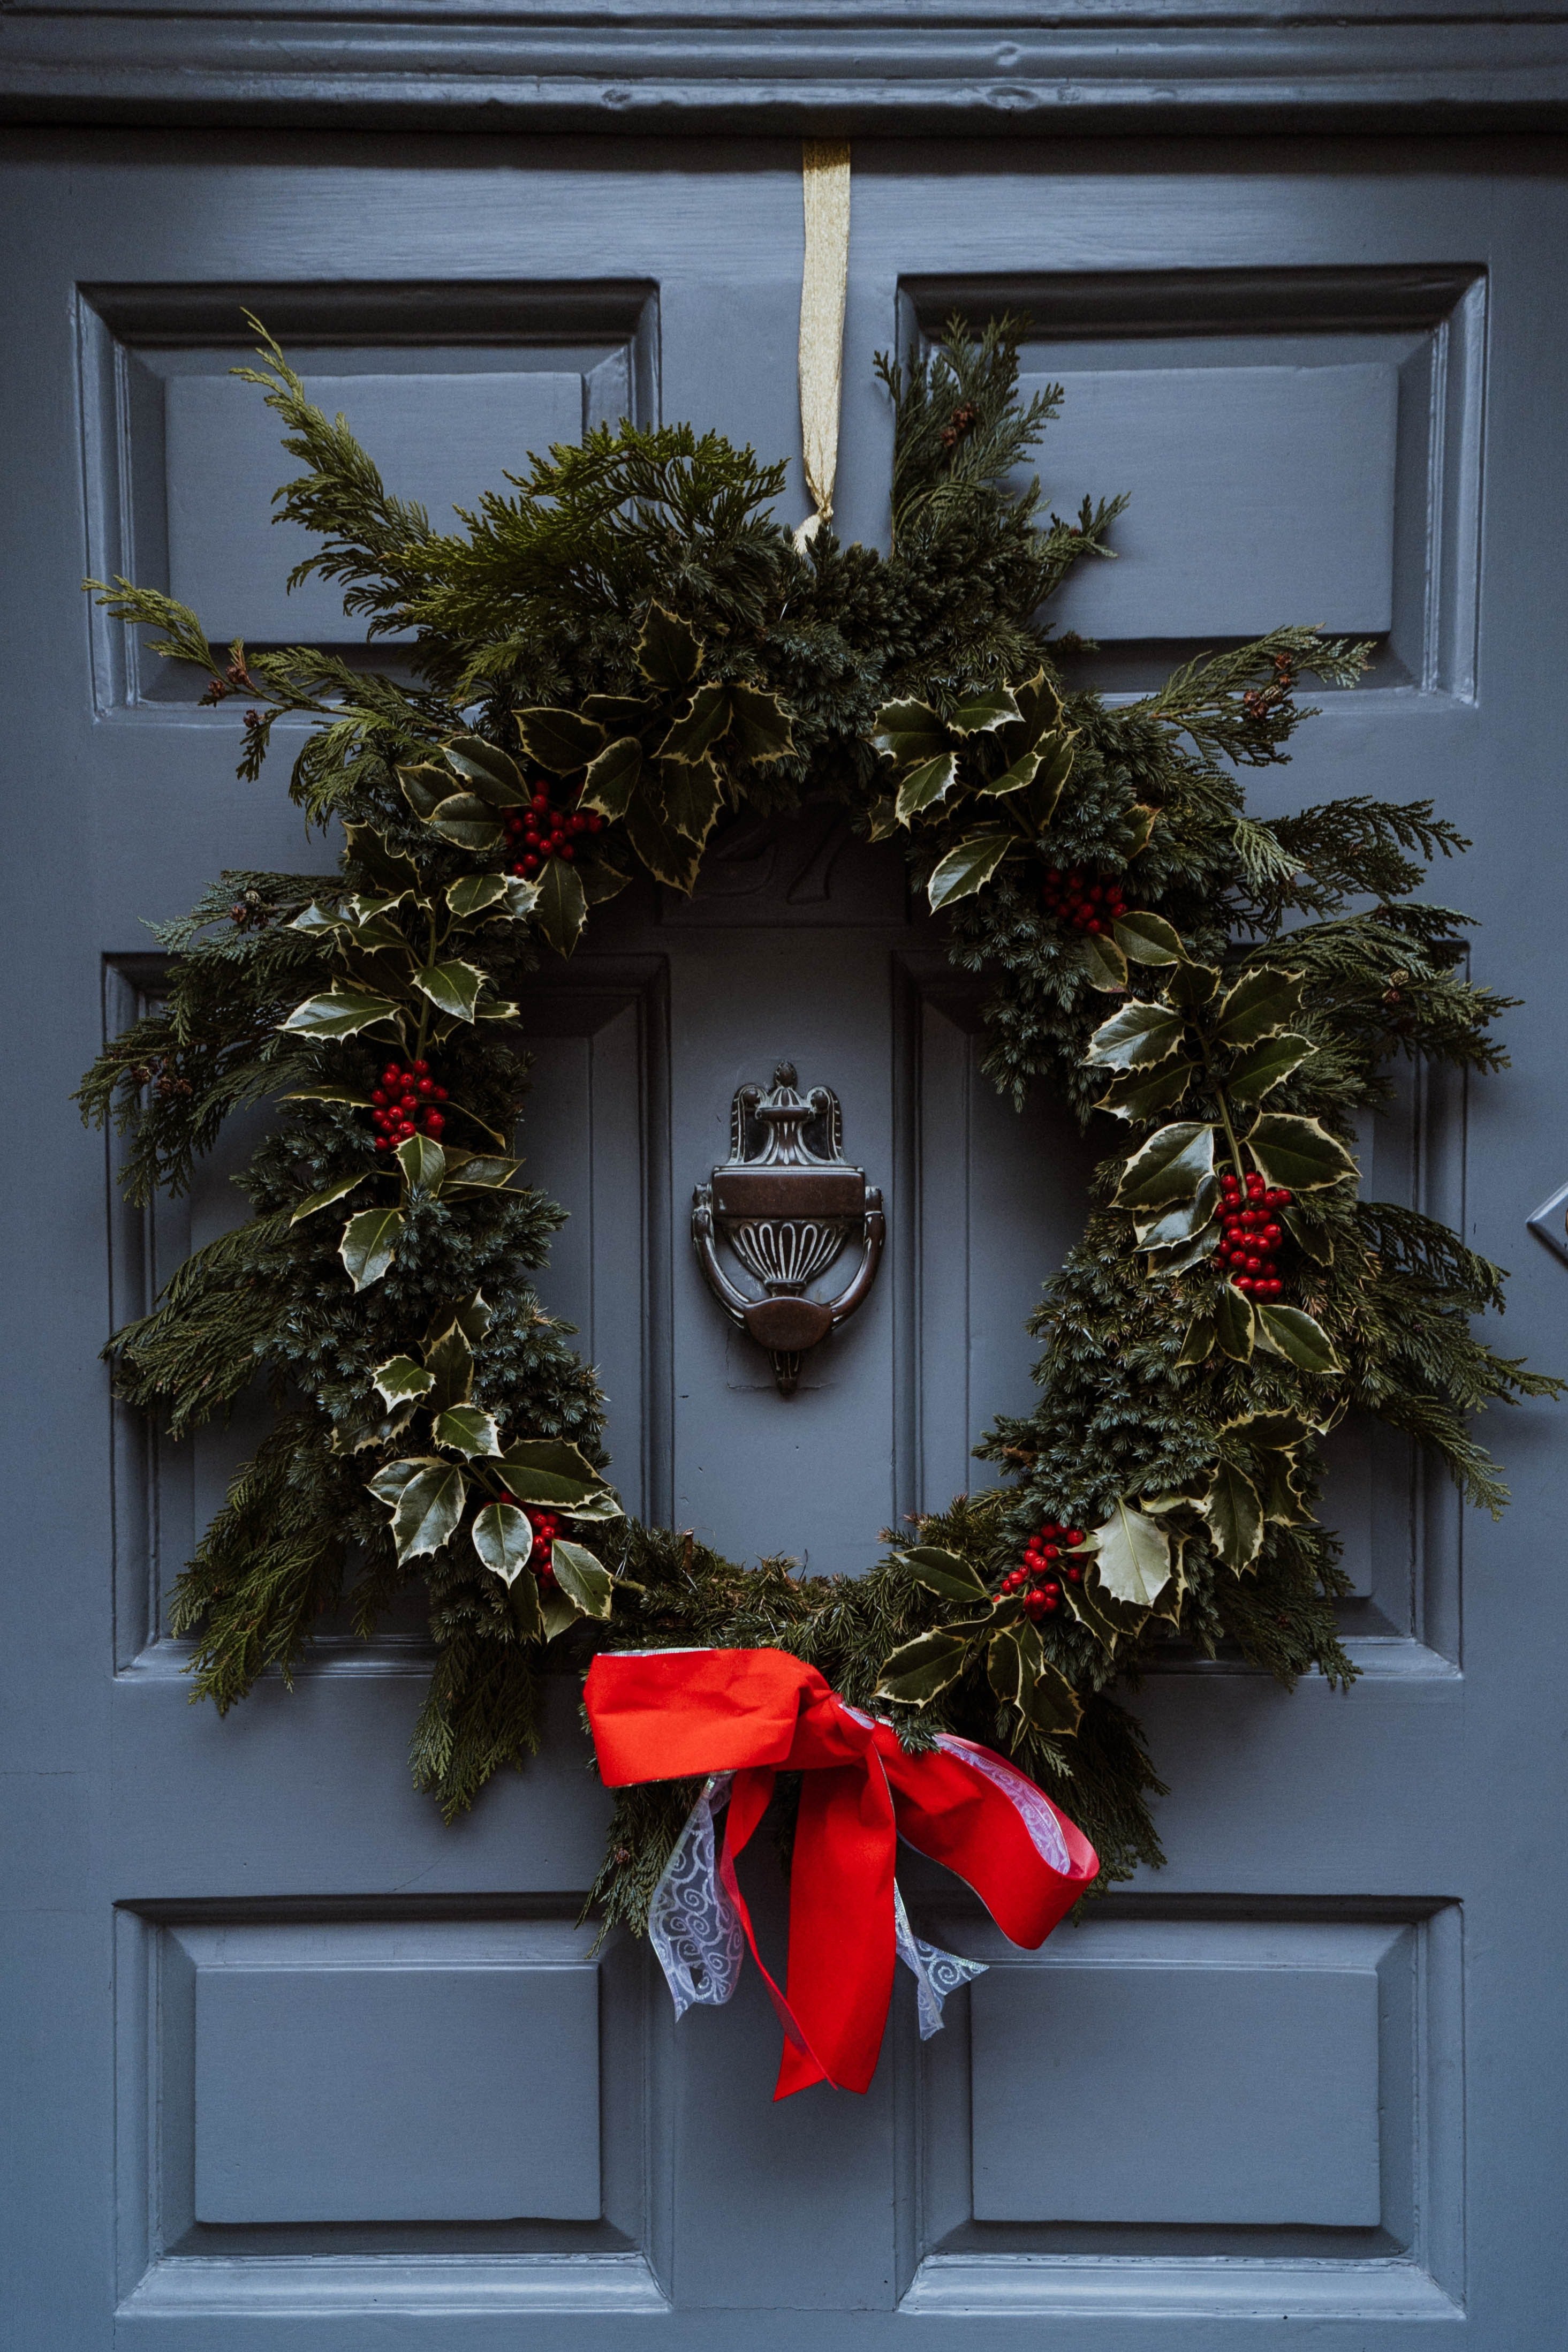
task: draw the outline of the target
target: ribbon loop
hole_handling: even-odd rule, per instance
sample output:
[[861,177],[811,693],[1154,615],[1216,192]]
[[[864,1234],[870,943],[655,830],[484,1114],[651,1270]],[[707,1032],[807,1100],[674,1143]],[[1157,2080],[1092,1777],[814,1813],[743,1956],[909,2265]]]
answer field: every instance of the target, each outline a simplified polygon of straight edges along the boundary
[[[917,1977],[923,2035],[939,2030],[942,1996],[979,1969],[913,1937],[893,1874],[898,1835],[967,1880],[1012,1943],[1037,1948],[1096,1874],[1099,1862],[1087,1840],[1015,1766],[991,1750],[946,1734],[923,1755],[907,1754],[892,1727],[841,1702],[819,1672],[785,1652],[768,1649],[625,1653],[595,1658],[583,1695],[604,1781],[613,1786],[703,1774],[706,1783],[652,1900],[649,1927],[677,2007],[727,2000],[738,1975],[740,1938],[751,1947],[787,2037],[775,2097],[821,2080],[864,2092],[875,2071],[889,2006],[895,1954],[901,1949]],[[781,1989],[763,1963],[735,1864],[765,1813],[780,1769],[803,1774],[791,1872],[788,1973]],[[724,1802],[720,1780],[729,1793],[724,1836],[715,1869],[715,1813]]]

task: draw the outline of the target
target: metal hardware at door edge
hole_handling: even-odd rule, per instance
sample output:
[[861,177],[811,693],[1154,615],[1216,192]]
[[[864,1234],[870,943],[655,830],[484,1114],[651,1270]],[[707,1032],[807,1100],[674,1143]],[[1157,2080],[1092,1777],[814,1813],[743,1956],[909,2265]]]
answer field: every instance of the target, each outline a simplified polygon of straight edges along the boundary
[[[731,1320],[768,1350],[780,1395],[795,1393],[802,1355],[852,1315],[870,1293],[880,1264],[886,1232],[881,1192],[841,1153],[841,1112],[837,1096],[826,1087],[800,1094],[794,1065],[778,1064],[769,1090],[749,1083],[737,1090],[731,1108],[731,1158],[694,1191],[692,1233],[699,1264],[711,1289]],[[831,1301],[810,1298],[807,1287],[833,1264],[858,1226],[862,1244],[860,1262],[847,1285]],[[764,1294],[749,1298],[727,1275],[717,1253],[721,1237]]]

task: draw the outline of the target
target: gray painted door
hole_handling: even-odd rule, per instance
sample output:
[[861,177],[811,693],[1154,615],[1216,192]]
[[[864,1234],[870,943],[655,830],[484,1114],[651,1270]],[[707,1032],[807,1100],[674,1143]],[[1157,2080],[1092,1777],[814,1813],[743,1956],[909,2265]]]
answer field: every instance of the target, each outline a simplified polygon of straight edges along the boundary
[[[1532,2352],[1561,2332],[1555,2231],[1563,2179],[1561,1513],[1551,1480],[1563,1440],[1546,1409],[1500,1431],[1518,1500],[1502,1528],[1461,1530],[1449,1499],[1396,1449],[1343,1441],[1335,1501],[1359,1578],[1346,1629],[1366,1671],[1350,1696],[1178,1661],[1142,1702],[1171,1790],[1164,1871],[1031,1956],[1012,1954],[934,1873],[914,1889],[928,1930],[998,1962],[923,2053],[901,1987],[882,2068],[865,2100],[818,2091],[773,2108],[776,2029],[756,1981],[676,2031],[643,1955],[572,1924],[603,1820],[565,1690],[546,1756],[445,1831],[403,1767],[423,1666],[416,1626],[366,1649],[330,1635],[292,1694],[269,1686],[225,1723],[190,1707],[160,1600],[246,1431],[178,1451],[111,1417],[97,1349],[189,1245],[232,1213],[215,1163],[188,1207],[142,1222],[115,1206],[66,1099],[105,1022],[157,986],[142,919],[169,915],[222,865],[307,863],[280,782],[237,786],[230,716],[199,709],[83,606],[86,570],[168,579],[219,634],[345,633],[325,602],[287,621],[278,593],[289,553],[262,519],[277,463],[260,411],[227,383],[244,302],[277,331],[396,475],[434,503],[469,497],[523,448],[630,410],[796,449],[793,351],[801,241],[797,150],[407,139],[16,136],[5,151],[6,331],[2,350],[10,1228],[5,1628],[8,2340],[30,2352],[1048,2341],[1095,2352],[1452,2342]],[[1313,727],[1281,796],[1430,793],[1477,837],[1464,878],[1488,978],[1529,1001],[1510,1021],[1515,1067],[1466,1100],[1417,1086],[1368,1138],[1373,1186],[1421,1197],[1520,1273],[1511,1338],[1563,1363],[1568,1274],[1523,1234],[1534,1204],[1568,1176],[1560,1013],[1559,744],[1567,224],[1556,157],[1415,144],[858,149],[840,520],[873,539],[883,522],[888,423],[870,375],[872,351],[1010,300],[1032,317],[1031,373],[1063,375],[1066,421],[1044,453],[1051,493],[1132,489],[1123,559],[1073,593],[1101,676],[1134,687],[1201,642],[1291,618],[1377,635],[1373,681]],[[848,847],[824,821],[736,830],[692,905],[625,902],[529,1006],[539,1079],[528,1149],[571,1212],[548,1294],[604,1369],[620,1475],[632,1501],[735,1549],[852,1569],[895,1516],[971,1477],[969,1443],[1028,1391],[1022,1297],[1076,1230],[1085,1160],[1047,1106],[1021,1119],[977,1074],[974,999],[909,911],[894,858]],[[703,1292],[684,1235],[735,1087],[795,1058],[844,1101],[846,1148],[883,1185],[891,1259],[872,1302],[789,1403]]]

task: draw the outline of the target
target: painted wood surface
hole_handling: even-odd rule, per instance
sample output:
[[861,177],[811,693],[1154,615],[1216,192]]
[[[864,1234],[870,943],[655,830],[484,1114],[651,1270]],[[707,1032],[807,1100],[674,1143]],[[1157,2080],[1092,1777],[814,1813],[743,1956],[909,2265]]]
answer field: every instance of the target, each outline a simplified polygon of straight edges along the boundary
[[[0,2200],[12,2335],[29,2352],[617,2347],[649,2331],[687,2352],[901,2343],[917,2315],[941,2352],[1048,2332],[1066,2352],[1534,2351],[1559,2333],[1554,2224],[1563,2178],[1560,1413],[1531,1407],[1495,1431],[1516,1503],[1506,1523],[1471,1525],[1396,1446],[1341,1444],[1335,1495],[1358,1592],[1344,1609],[1364,1679],[1289,1696],[1226,1662],[1178,1658],[1138,1701],[1172,1792],[1159,1806],[1168,1865],[1037,1958],[1006,1947],[939,1872],[911,1873],[918,1927],[996,1964],[923,2051],[902,1988],[882,2067],[863,2101],[817,2093],[774,2108],[776,2028],[758,1984],[674,2027],[643,1953],[574,1927],[606,1807],[589,1776],[572,1695],[557,1693],[538,1766],[444,1829],[406,1784],[406,1744],[425,1669],[416,1613],[369,1646],[331,1628],[292,1693],[270,1683],[225,1722],[186,1704],[182,1653],[160,1630],[164,1596],[246,1432],[171,1450],[110,1411],[97,1351],[111,1325],[233,1213],[232,1152],[144,1221],[118,1208],[66,1096],[110,1023],[157,989],[146,920],[180,911],[224,865],[308,865],[282,786],[234,782],[233,719],[89,618],[81,574],[203,561],[202,501],[255,610],[273,612],[286,560],[179,403],[217,401],[247,302],[353,410],[357,378],[394,447],[428,431],[433,383],[478,385],[431,496],[613,368],[643,414],[693,419],[794,458],[787,520],[804,512],[792,382],[800,232],[798,150],[745,146],[17,137],[4,158],[9,330],[1,385],[9,1103],[26,1165],[5,1192],[8,1564],[0,1649],[10,1872],[5,1912],[6,2193]],[[1299,569],[1333,621],[1375,593],[1387,617],[1368,688],[1329,699],[1290,773],[1260,785],[1261,805],[1357,791],[1433,795],[1478,843],[1440,887],[1482,920],[1478,970],[1523,999],[1508,1073],[1460,1090],[1403,1086],[1367,1139],[1373,1184],[1421,1200],[1518,1272],[1507,1339],[1539,1362],[1563,1361],[1563,1266],[1523,1229],[1563,1174],[1555,681],[1562,662],[1562,253],[1568,196],[1542,152],[1276,143],[858,151],[840,510],[847,532],[883,530],[889,453],[871,352],[946,306],[1022,304],[1032,372],[1089,375],[1146,405],[1125,478],[1224,482],[1215,438],[1252,373],[1317,401],[1309,475],[1248,511],[1246,570],[1214,525],[1213,572],[1247,593],[1207,626],[1280,619]],[[627,1492],[648,1511],[752,1553],[774,1544],[828,1567],[871,1557],[883,1525],[973,1475],[966,1450],[988,1414],[1028,1396],[1020,1300],[1076,1232],[1089,1154],[1047,1103],[1019,1119],[980,1078],[976,995],[906,903],[895,856],[848,845],[825,812],[722,843],[690,906],[632,892],[573,966],[540,975],[530,1166],[574,1212],[546,1295],[581,1324],[610,1394]],[[734,1087],[789,1053],[844,1105],[845,1147],[885,1189],[889,1262],[873,1299],[788,1405],[706,1297],[685,1234],[691,1190],[724,1151]],[[1210,568],[1097,581],[1106,663],[1136,686],[1193,635],[1188,585]],[[781,1886],[765,1854],[754,1899],[775,1949]]]

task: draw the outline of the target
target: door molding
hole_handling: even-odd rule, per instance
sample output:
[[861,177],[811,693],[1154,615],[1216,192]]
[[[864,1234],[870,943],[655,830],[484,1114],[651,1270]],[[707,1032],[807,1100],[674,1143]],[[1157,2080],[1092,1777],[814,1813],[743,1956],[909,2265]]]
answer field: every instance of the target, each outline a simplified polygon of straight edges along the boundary
[[539,0],[525,13],[476,7],[442,23],[415,0],[397,0],[371,20],[332,0],[246,0],[201,12],[182,2],[157,13],[143,0],[103,0],[88,7],[47,0],[7,12],[0,29],[0,117],[14,121],[423,124],[636,132],[852,131],[984,134],[1339,130],[1424,132],[1560,129],[1568,119],[1568,7],[1528,11],[1512,0],[1449,0],[1417,13],[1396,0],[1376,0],[1341,16],[1240,1],[1151,0],[1134,15],[1096,0],[1061,0],[1029,23],[1009,0],[883,0],[874,8],[831,0],[628,0],[611,10],[584,0]]

